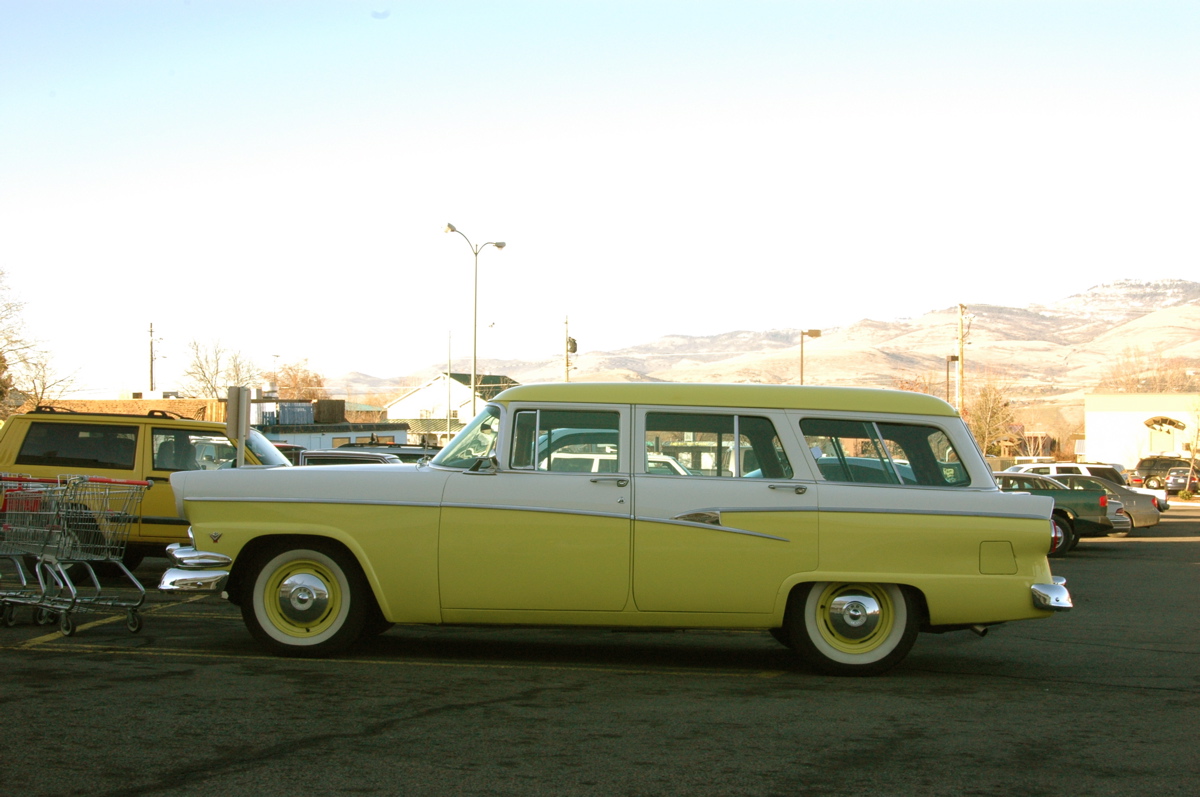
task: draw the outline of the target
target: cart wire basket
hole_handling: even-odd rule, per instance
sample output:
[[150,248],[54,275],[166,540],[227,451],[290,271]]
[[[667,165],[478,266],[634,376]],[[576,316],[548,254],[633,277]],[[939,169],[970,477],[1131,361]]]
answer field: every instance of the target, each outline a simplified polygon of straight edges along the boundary
[[[145,589],[122,561],[132,524],[138,519],[141,499],[150,482],[76,476],[53,480],[16,477],[0,478],[0,484],[5,488],[3,508],[4,521],[0,529],[0,554],[14,562],[18,575],[12,589],[0,589],[4,624],[12,626],[14,606],[34,606],[36,622],[45,623],[58,619],[60,631],[69,637],[75,630],[73,614],[82,612],[124,610],[127,614],[127,627],[135,632],[142,627],[138,609],[145,600]],[[116,569],[135,590],[102,586],[93,564],[104,562]],[[27,576],[21,560],[34,557],[33,569],[37,584]]]

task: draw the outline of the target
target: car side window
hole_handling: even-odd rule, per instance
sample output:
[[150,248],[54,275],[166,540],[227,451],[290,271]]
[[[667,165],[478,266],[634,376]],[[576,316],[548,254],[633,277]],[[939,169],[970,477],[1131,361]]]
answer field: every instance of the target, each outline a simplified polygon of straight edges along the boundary
[[156,427],[151,430],[152,454],[152,467],[157,470],[173,471],[192,470],[206,470],[233,467],[236,462],[237,449],[227,437],[206,432]]
[[617,472],[619,460],[619,413],[606,411],[529,409],[516,412],[513,423],[513,440],[511,467],[515,469],[557,472]]
[[822,475],[829,481],[854,483],[957,487],[969,486],[970,478],[950,440],[941,430],[931,426],[820,418],[807,418],[800,422],[801,431]]
[[648,412],[646,416],[645,447],[647,472],[655,475],[754,478],[792,478],[793,470],[772,421],[766,417],[732,414]]
[[133,470],[135,462],[138,433],[137,427],[113,425],[32,422],[14,464],[81,468]]

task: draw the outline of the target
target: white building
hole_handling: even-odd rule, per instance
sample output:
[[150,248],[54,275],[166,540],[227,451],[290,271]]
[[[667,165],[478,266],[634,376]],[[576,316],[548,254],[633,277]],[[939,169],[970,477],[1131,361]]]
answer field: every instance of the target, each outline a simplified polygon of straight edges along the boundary
[[1200,393],[1092,393],[1085,396],[1086,457],[1089,461],[1119,463],[1131,468],[1143,457],[1153,454],[1174,454],[1185,458],[1189,457],[1200,441]]
[[[389,422],[407,423],[409,428],[409,442],[430,445],[443,445],[473,417],[470,373],[443,373],[386,405],[386,416]],[[508,377],[499,375],[478,375],[476,410],[501,391],[518,383]]]

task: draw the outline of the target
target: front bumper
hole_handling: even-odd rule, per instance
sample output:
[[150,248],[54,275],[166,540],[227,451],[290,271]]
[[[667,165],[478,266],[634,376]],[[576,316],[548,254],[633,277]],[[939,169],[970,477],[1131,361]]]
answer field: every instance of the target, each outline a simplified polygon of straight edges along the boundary
[[166,592],[223,592],[229,577],[229,567],[232,563],[232,559],[226,555],[203,551],[198,551],[193,547],[175,543],[167,547],[168,557],[177,565],[166,570],[160,581],[159,590]]
[[1032,584],[1031,589],[1033,604],[1039,609],[1051,611],[1067,611],[1074,607],[1069,593],[1065,586],[1066,580],[1061,577],[1052,577],[1053,584]]

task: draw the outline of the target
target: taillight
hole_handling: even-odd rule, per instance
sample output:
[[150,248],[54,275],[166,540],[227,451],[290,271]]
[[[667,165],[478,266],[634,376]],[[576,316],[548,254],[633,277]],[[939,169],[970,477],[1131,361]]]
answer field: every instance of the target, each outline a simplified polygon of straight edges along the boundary
[[1144,481],[1142,477],[1138,476],[1133,476],[1130,481],[1134,485],[1142,485]]
[[1050,525],[1051,532],[1050,537],[1050,546],[1047,553],[1052,554],[1059,550],[1065,541],[1065,536],[1062,530],[1058,524],[1051,520]]
[[1108,503],[1108,499],[1106,494],[1102,494],[1099,499],[1101,508],[1106,508]]

